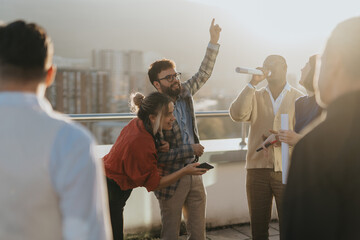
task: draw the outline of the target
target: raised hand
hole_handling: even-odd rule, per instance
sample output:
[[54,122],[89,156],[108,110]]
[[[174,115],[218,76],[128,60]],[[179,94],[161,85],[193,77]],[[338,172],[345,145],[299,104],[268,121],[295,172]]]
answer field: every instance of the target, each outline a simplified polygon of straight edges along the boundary
[[219,25],[217,23],[216,25],[214,24],[215,20],[213,17],[209,31],[210,33],[210,43],[215,44],[217,44],[220,36],[221,29]]

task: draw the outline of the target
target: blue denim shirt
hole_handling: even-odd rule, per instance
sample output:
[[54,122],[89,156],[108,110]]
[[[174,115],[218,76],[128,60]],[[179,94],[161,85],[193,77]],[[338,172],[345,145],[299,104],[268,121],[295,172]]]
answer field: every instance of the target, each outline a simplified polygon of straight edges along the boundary
[[183,143],[184,144],[194,144],[195,142],[194,138],[193,125],[190,112],[189,112],[184,99],[180,98],[175,102],[175,109],[174,114],[177,121],[179,125],[181,132]]
[[[209,43],[206,53],[198,72],[185,82],[181,83],[182,89],[180,94],[175,104],[174,114],[176,118],[174,122],[172,130],[163,130],[164,138],[165,141],[169,142],[170,148],[168,152],[164,153],[158,152],[158,167],[161,171],[163,177],[174,172],[184,167],[184,164],[188,163],[194,160],[194,153],[191,144],[186,144],[187,141],[195,143],[199,143],[199,137],[196,122],[193,103],[193,95],[204,85],[211,75],[219,49],[219,44],[216,45]],[[179,183],[179,179],[177,182],[165,188],[155,191],[156,198],[163,200],[170,199],[174,194]],[[184,134],[185,130],[189,134]]]

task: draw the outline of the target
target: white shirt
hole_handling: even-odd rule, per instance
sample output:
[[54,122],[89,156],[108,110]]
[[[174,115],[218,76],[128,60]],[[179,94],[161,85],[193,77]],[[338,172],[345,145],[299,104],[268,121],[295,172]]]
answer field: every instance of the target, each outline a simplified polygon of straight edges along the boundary
[[286,83],[282,91],[275,101],[270,90],[269,86],[267,84],[266,91],[269,93],[273,108],[274,116],[277,113],[281,105],[283,99],[286,93],[291,89],[290,85],[286,82]]
[[54,112],[48,101],[33,94],[16,92],[1,92],[0,97],[0,192],[0,239],[95,239],[111,239],[111,234],[105,184],[104,173],[101,160],[94,157],[94,149],[95,143],[89,132],[82,127],[67,120],[61,115]]

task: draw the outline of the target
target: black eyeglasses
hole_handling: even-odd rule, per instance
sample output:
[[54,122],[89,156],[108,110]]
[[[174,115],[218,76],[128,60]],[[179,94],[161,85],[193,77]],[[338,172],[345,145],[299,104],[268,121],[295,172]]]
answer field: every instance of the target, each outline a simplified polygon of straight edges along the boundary
[[168,75],[160,79],[158,79],[158,81],[162,80],[166,80],[170,83],[172,83],[175,79],[179,81],[181,77],[181,73],[179,72],[176,73],[171,75]]

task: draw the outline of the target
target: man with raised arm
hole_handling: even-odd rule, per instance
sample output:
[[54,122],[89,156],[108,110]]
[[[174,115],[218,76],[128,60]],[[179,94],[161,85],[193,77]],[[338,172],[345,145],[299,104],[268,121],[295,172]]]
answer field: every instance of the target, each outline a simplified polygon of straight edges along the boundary
[[[219,49],[218,39],[219,40],[221,28],[215,24],[213,18],[210,28],[210,42],[208,45],[205,56],[197,73],[188,80],[184,82],[180,82],[180,73],[176,72],[176,67],[173,61],[166,59],[159,60],[151,64],[148,72],[149,78],[152,84],[159,92],[167,94],[172,98],[175,105],[174,114],[176,119],[172,130],[164,131],[164,140],[169,144],[164,144],[163,148],[171,148],[168,152],[159,153],[158,166],[163,176],[167,175],[180,169],[186,165],[195,161],[203,154],[204,148],[199,142],[199,136],[196,121],[193,103],[193,96],[206,82],[210,78]],[[172,240],[178,239],[180,229],[182,210],[184,214],[188,236],[188,239],[197,240],[206,240],[205,226],[206,193],[201,176],[192,176],[188,175],[181,178],[180,180],[166,188],[155,192],[158,199],[161,211],[162,226],[161,239]]]

